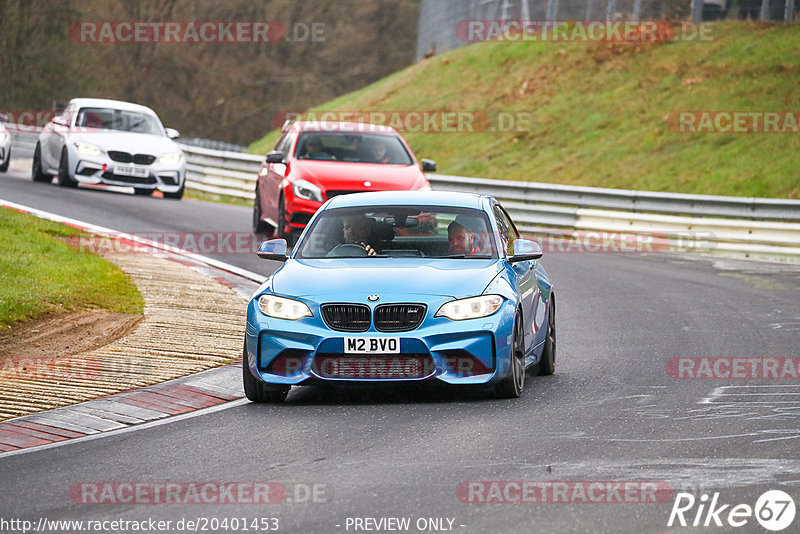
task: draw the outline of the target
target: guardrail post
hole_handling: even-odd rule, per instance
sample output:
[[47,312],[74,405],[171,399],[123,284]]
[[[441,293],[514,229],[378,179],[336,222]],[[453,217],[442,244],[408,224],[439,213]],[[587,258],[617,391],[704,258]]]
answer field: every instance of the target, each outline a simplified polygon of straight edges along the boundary
[[616,13],[616,0],[608,0],[606,14],[606,21],[613,21],[615,17]]
[[760,12],[760,17],[759,17],[761,21],[770,21],[770,0],[762,0]]
[[635,21],[639,21],[641,17],[641,12],[642,0],[634,0],[632,20]]
[[703,4],[703,0],[691,0],[691,6],[692,22],[696,24],[702,23]]

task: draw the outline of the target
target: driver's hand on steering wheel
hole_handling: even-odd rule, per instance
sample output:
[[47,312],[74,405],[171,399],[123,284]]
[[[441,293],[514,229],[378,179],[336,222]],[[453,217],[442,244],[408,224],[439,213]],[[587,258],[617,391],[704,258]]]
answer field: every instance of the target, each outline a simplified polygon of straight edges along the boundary
[[363,242],[358,243],[363,247],[364,247],[367,252],[368,257],[369,256],[375,256],[378,254],[377,253],[370,245]]

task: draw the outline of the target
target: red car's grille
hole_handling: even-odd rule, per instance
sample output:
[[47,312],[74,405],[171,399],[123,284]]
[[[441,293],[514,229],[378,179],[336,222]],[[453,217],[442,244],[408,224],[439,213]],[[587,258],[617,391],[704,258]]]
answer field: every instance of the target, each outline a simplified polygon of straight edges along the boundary
[[364,190],[330,190],[326,192],[326,195],[328,199],[338,196],[348,194],[364,192]]

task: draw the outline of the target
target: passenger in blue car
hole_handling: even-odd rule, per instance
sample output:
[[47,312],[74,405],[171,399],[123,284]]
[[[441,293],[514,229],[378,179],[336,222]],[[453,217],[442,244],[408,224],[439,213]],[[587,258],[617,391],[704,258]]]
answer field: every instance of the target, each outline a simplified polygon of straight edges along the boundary
[[448,237],[450,246],[454,253],[469,256],[481,253],[481,251],[477,244],[477,235],[471,231],[466,227],[457,221],[453,221],[448,227]]

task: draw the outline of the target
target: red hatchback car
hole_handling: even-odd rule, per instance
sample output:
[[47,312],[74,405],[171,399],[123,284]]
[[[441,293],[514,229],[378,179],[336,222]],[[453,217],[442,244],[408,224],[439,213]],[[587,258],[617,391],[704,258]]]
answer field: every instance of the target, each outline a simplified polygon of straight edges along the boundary
[[423,172],[436,172],[435,161],[421,159],[421,169],[409,146],[394,128],[378,125],[343,122],[305,122],[299,121],[284,125],[282,136],[274,150],[268,153],[257,178],[253,215],[253,231],[260,233],[274,233],[292,243],[322,204],[328,199],[338,195],[358,192],[394,190],[430,190],[430,185]]

